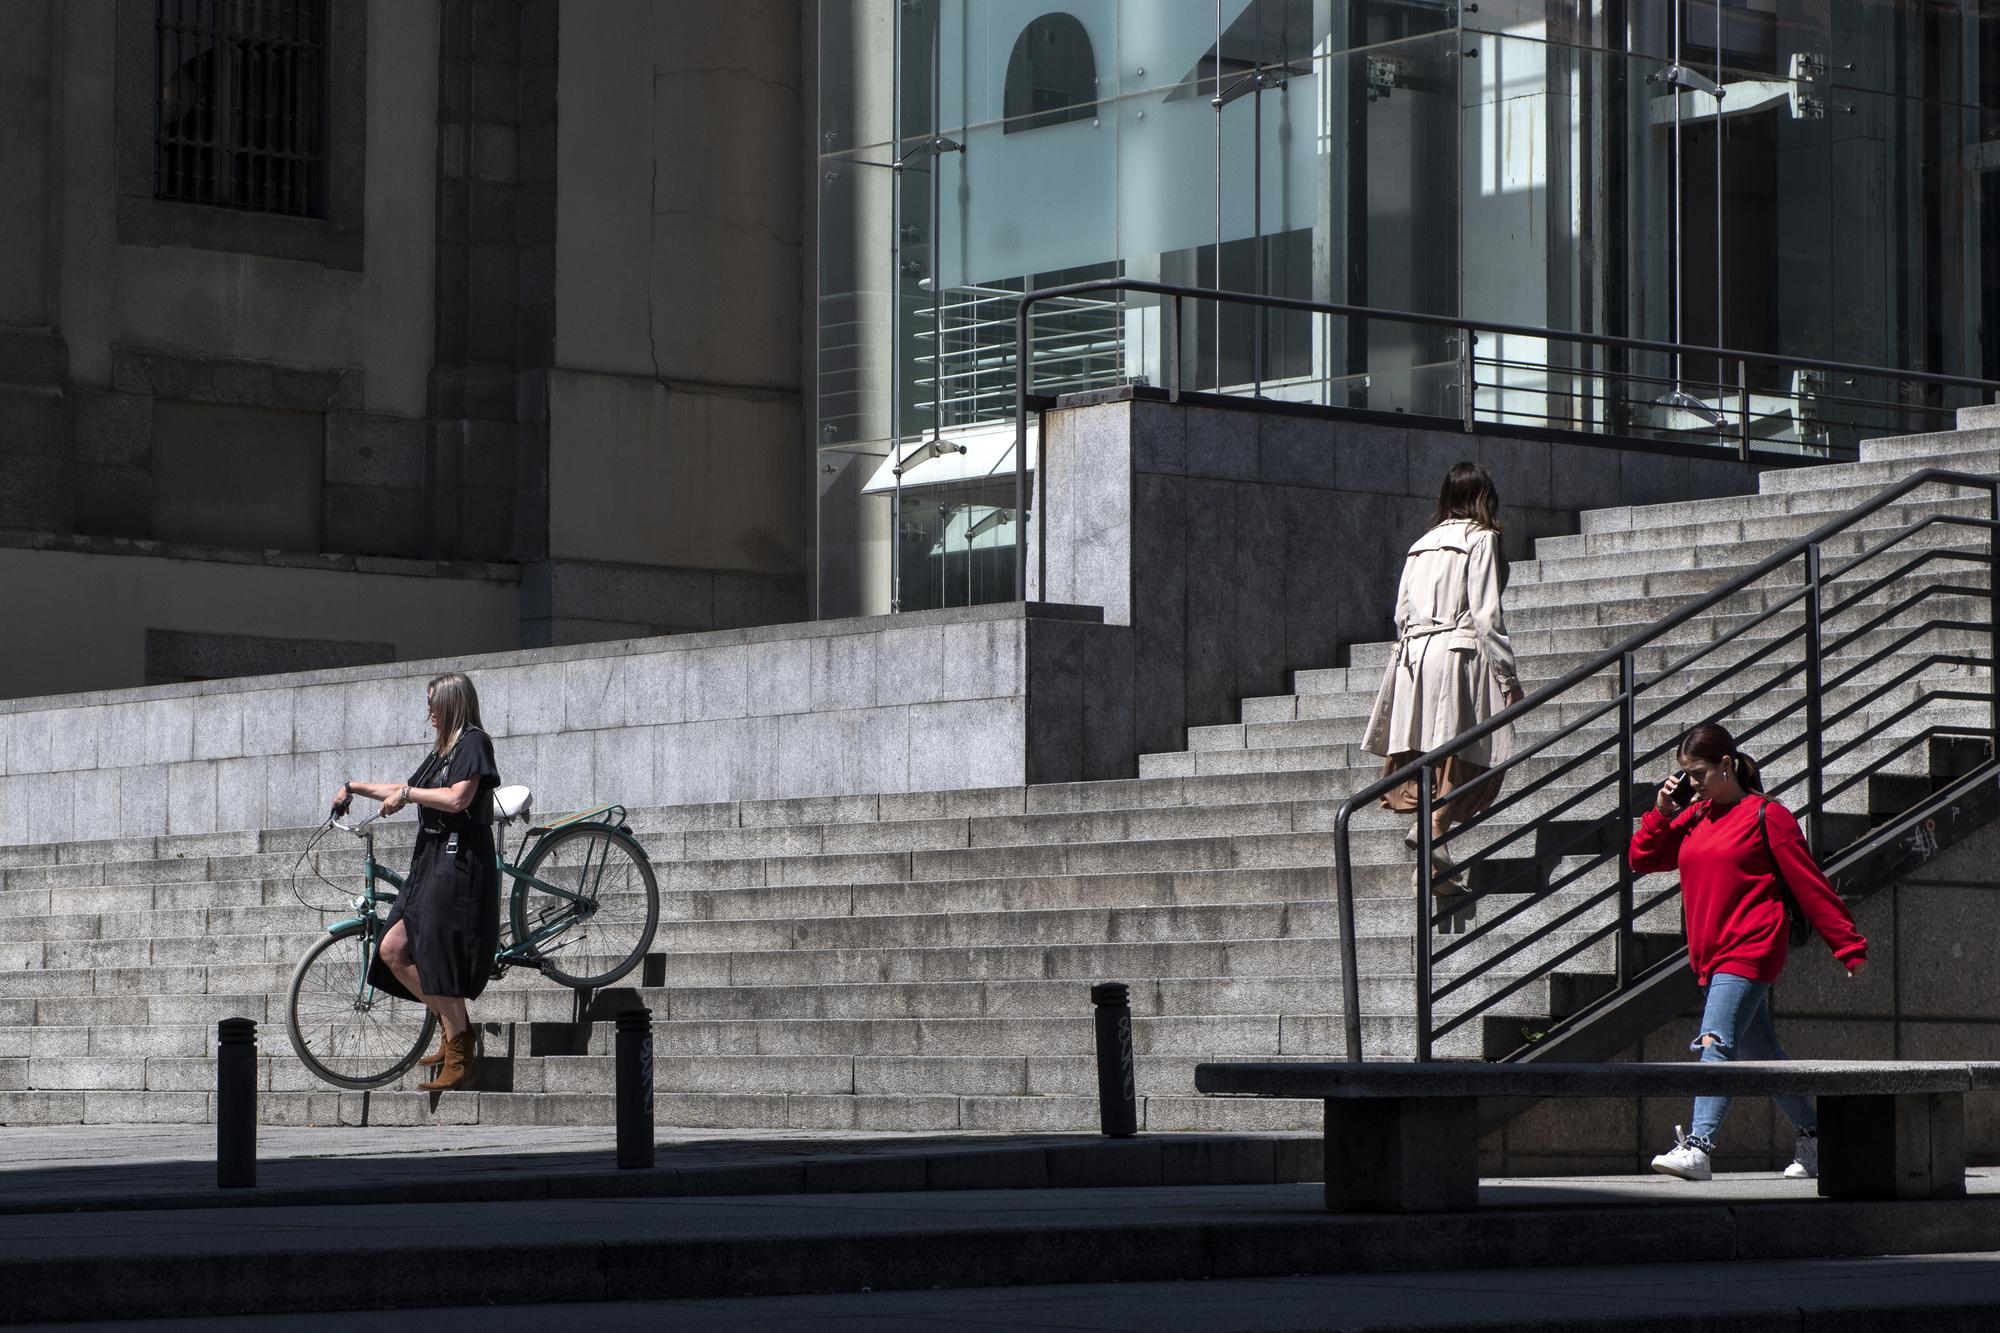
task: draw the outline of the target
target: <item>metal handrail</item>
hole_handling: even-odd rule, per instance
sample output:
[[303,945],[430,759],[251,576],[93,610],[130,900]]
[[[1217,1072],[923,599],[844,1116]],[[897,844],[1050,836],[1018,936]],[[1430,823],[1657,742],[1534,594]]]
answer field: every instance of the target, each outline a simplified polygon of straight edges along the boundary
[[[1993,557],[2000,542],[2000,479],[1941,468],[1922,469],[1801,536],[1759,562],[1498,713],[1356,792],[1342,803],[1334,819],[1337,905],[1341,943],[1345,1037],[1350,1061],[1363,1059],[1350,823],[1355,813],[1401,784],[1416,779],[1419,807],[1417,986],[1418,1059],[1428,1058],[1429,1026],[1432,820],[1430,771],[1451,756],[1491,736],[1608,668],[1619,669],[1619,691],[1612,699],[1590,710],[1589,721],[1615,708],[1620,714],[1618,782],[1621,828],[1628,837],[1633,816],[1632,777],[1636,770],[1637,692],[1666,678],[1672,670],[1640,682],[1634,655],[1669,632],[1740,593],[1795,560],[1806,560],[1805,586],[1724,636],[1730,639],[1805,600],[1806,661],[1799,667],[1807,672],[1807,781],[1815,842],[1821,835],[1823,805],[1819,691],[1821,546],[1828,539],[1922,487],[1941,484],[1965,487],[1988,495],[1989,518],[1956,520],[1985,530],[1988,541],[1988,629],[1996,665],[1985,693],[1933,691],[1939,697],[1983,700],[1992,707],[1989,734],[2000,743],[2000,562]],[[1618,985],[1631,983],[1630,936],[1634,915],[1629,864],[1621,852]],[[1926,518],[1839,566],[1835,574],[1846,573],[1892,548],[1902,538],[1932,526]],[[1548,741],[1511,756],[1488,771],[1495,777],[1542,749]],[[1588,723],[1580,721],[1560,730],[1564,736]],[[1856,605],[1853,597],[1835,609]]]
[[[1149,294],[1167,298],[1164,359],[1169,402],[1181,398],[1180,314],[1182,301],[1230,303],[1274,310],[1401,323],[1457,331],[1462,417],[1466,431],[1474,430],[1473,387],[1473,343],[1478,332],[1537,338],[1616,350],[1736,361],[1739,373],[1736,391],[1747,400],[1743,369],[1752,362],[1796,369],[1977,390],[1986,395],[2000,394],[2000,381],[1788,355],[1566,330],[1478,319],[1123,278],[1103,278],[1036,289],[1022,294],[1015,312],[1015,513],[1043,515],[1046,507],[1046,467],[1037,468],[1034,510],[1027,510],[1027,418],[1032,398],[1029,323],[1035,305],[1102,292]],[[1027,600],[1028,522],[1017,524],[1016,589],[1021,600]],[[1047,541],[1035,540],[1041,596],[1047,597]],[[1600,374],[1583,368],[1554,366],[1546,369],[1568,374]],[[1747,462],[1751,440],[1742,433],[1738,449]],[[1904,409],[1940,411],[1921,404],[1895,404]]]

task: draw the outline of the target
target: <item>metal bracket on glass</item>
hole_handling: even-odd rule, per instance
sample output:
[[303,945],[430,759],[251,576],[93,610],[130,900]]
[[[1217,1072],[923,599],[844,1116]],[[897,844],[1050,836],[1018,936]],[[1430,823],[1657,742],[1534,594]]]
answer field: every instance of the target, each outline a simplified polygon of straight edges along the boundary
[[1673,87],[1706,94],[1720,101],[1726,94],[1726,90],[1719,84],[1699,72],[1674,63],[1647,77],[1647,82],[1658,82]]
[[966,531],[966,538],[969,542],[997,528],[1011,524],[1013,520],[1013,512],[1003,509],[994,509],[984,517],[973,523]]
[[919,162],[951,152],[965,152],[964,145],[945,136],[937,135],[924,139],[913,146],[890,165],[899,172],[914,162]]
[[968,450],[964,444],[948,442],[940,436],[933,436],[908,454],[901,456],[892,471],[893,476],[900,477],[911,467],[943,456],[948,453],[964,454]]
[[1292,66],[1273,66],[1258,69],[1240,77],[1225,87],[1210,100],[1217,111],[1244,96],[1270,89],[1284,89],[1290,80],[1304,77],[1311,71]]
[[1687,412],[1705,420],[1713,427],[1719,428],[1727,422],[1725,414],[1698,398],[1680,389],[1676,389],[1655,401],[1657,405]]

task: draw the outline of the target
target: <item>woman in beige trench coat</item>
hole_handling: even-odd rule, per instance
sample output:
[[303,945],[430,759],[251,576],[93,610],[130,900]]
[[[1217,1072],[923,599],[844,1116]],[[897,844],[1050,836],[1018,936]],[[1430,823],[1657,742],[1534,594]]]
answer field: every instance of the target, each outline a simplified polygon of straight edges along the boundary
[[[1394,618],[1398,637],[1362,741],[1365,751],[1385,757],[1385,775],[1487,719],[1522,697],[1501,604],[1503,559],[1499,550],[1498,497],[1489,472],[1474,463],[1456,463],[1445,476],[1430,528],[1410,547],[1399,583]],[[1433,840],[1488,807],[1499,792],[1500,780],[1477,780],[1511,753],[1511,728],[1504,727],[1447,759],[1434,775]],[[1417,784],[1410,780],[1383,797],[1385,807],[1405,814],[1418,810]],[[1434,852],[1434,882],[1441,891],[1461,891],[1443,854]],[[1414,849],[1420,842],[1415,827],[1405,840]]]

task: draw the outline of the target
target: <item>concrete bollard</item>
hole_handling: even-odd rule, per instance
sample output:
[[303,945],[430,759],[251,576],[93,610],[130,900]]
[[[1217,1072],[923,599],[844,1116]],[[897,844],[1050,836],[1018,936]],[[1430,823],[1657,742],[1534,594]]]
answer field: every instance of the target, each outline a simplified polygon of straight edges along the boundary
[[217,1129],[217,1188],[247,1188],[256,1186],[257,1076],[256,1021],[245,1018],[229,1018],[218,1022],[216,1125]]
[[642,1007],[618,1011],[616,1018],[615,1068],[616,1078],[617,1168],[652,1168],[655,1163],[653,1082],[653,1048],[649,1010]]
[[1092,986],[1091,999],[1094,1006],[1097,1070],[1102,1134],[1113,1138],[1133,1137],[1138,1131],[1131,1014],[1128,988],[1124,983],[1108,982]]

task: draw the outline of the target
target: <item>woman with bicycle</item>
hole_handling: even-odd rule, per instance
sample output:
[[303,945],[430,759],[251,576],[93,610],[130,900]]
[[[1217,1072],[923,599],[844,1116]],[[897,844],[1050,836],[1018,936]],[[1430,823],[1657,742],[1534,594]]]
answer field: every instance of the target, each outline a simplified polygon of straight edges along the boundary
[[441,1067],[420,1089],[439,1092],[462,1085],[474,1070],[467,1001],[478,998],[489,979],[499,936],[499,878],[492,830],[494,789],[500,781],[491,741],[481,725],[477,693],[466,675],[454,671],[434,678],[427,687],[427,717],[436,734],[433,748],[406,783],[345,782],[333,801],[336,814],[344,814],[353,795],[380,802],[384,818],[411,804],[419,809],[419,828],[409,875],[387,918],[387,927],[368,981],[379,989],[425,1005],[437,1016],[443,1034],[440,1047],[420,1062]]
[[[1790,941],[1788,897],[1854,978],[1867,967],[1867,941],[1857,930],[1851,914],[1812,857],[1794,815],[1764,795],[1757,766],[1722,726],[1706,722],[1690,730],[1677,749],[1678,770],[1661,787],[1630,843],[1630,864],[1636,874],[1678,870],[1691,966],[1706,993],[1701,1025],[1692,1047],[1703,1061],[1787,1059],[1772,1023],[1768,994],[1786,966]],[[1710,1180],[1714,1137],[1731,1105],[1728,1096],[1697,1097],[1690,1132],[1651,1162],[1654,1171],[1692,1181]],[[1791,1179],[1817,1175],[1816,1113],[1810,1101],[1796,1095],[1773,1098],[1796,1130],[1794,1157],[1784,1174]]]

